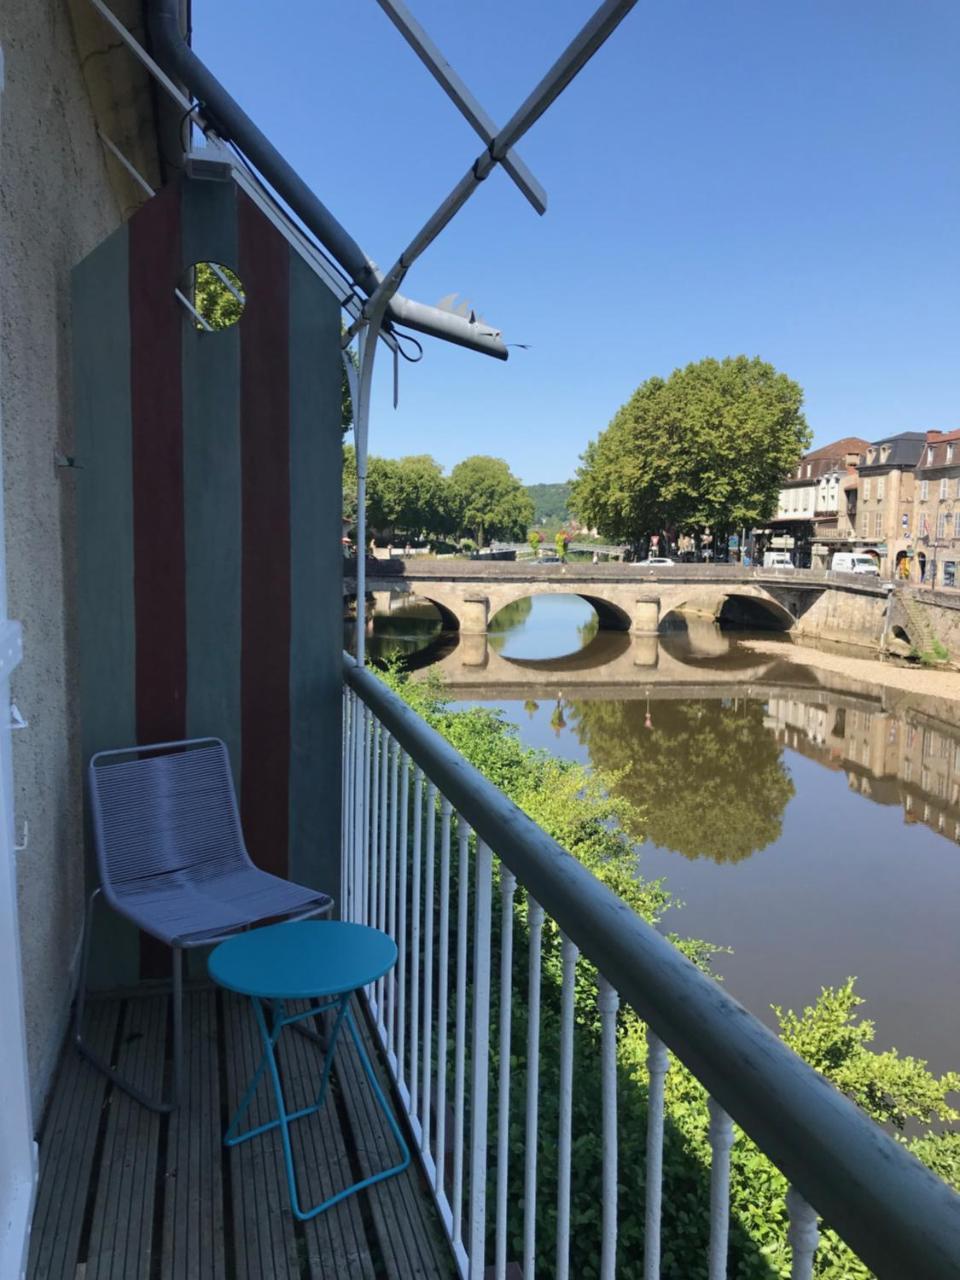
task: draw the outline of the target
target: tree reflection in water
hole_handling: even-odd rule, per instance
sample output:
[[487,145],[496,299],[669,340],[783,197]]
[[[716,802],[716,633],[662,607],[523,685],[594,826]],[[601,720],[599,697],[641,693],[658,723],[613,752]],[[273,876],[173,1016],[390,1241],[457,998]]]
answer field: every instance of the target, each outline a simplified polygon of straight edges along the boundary
[[773,734],[764,725],[763,705],[741,700],[662,701],[651,704],[638,700],[618,702],[570,700],[567,704],[568,721],[597,769],[622,775],[616,789],[641,811],[642,834],[654,843],[692,859],[706,857],[720,863],[739,862],[773,843],[780,835],[785,807],[796,791]]

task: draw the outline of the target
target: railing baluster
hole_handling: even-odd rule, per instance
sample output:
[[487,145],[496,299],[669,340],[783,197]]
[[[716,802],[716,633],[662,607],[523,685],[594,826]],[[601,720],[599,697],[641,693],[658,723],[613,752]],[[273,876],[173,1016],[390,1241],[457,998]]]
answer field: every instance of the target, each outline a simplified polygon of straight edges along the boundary
[[647,1032],[649,1081],[648,1093],[646,1151],[646,1193],[644,1249],[644,1280],[659,1280],[660,1271],[662,1173],[664,1126],[664,1083],[669,1064],[667,1049],[648,1027]]
[[358,923],[366,923],[367,890],[370,874],[370,851],[369,847],[371,819],[372,769],[372,757],[374,742],[374,727],[376,723],[372,713],[367,709],[364,722],[362,742],[363,770],[361,794],[361,810],[362,820],[359,834],[358,849],[360,864],[358,913]]
[[713,1098],[708,1097],[709,1117],[709,1139],[712,1156],[711,1166],[710,1207],[709,1280],[726,1280],[728,1247],[730,1195],[730,1153],[734,1138],[733,1121]]
[[527,1070],[525,1143],[523,1276],[535,1277],[537,1173],[539,1088],[539,1065],[542,927],[544,916],[543,908],[528,893],[528,922],[529,944]]
[[602,1153],[603,1164],[602,1179],[602,1240],[600,1280],[614,1280],[616,1272],[618,1221],[618,1127],[617,1015],[619,1006],[619,994],[602,975],[598,982],[598,1007],[601,1018]]
[[510,1062],[512,1031],[513,949],[513,919],[516,876],[501,864],[500,1008],[498,1053],[499,1057],[498,1092],[496,1236],[495,1271],[496,1280],[506,1280],[508,1192],[510,1092],[511,1072]]
[[787,1193],[786,1200],[790,1223],[788,1231],[788,1238],[792,1251],[791,1280],[812,1280],[814,1258],[819,1242],[818,1214],[795,1188],[791,1187]]
[[[389,758],[393,740],[388,731],[383,730],[381,739],[380,762],[380,780],[379,784],[380,800],[378,861],[379,872],[375,889],[376,912],[372,923],[383,932],[386,922],[386,905],[388,870],[388,831],[390,815],[389,794]],[[383,998],[385,989],[385,979],[381,978],[376,981],[376,1022],[381,1031],[385,1031]]]
[[410,949],[411,971],[410,1010],[410,1107],[414,1120],[418,1119],[417,1108],[419,1089],[420,1005],[421,908],[423,787],[424,775],[418,766],[415,771],[413,825],[411,908],[411,945]]
[[430,1143],[433,1070],[433,980],[436,834],[436,809],[437,787],[432,783],[428,786],[426,798],[425,883],[423,997],[422,1100],[421,1104],[422,1126],[421,1148],[429,1154]]
[[377,893],[379,841],[380,799],[380,755],[382,728],[378,721],[374,721],[372,728],[371,757],[370,767],[371,773],[371,788],[369,874],[365,904],[366,924],[375,925],[375,906]]
[[[389,845],[388,899],[386,931],[391,938],[397,938],[397,892],[398,870],[397,861],[398,807],[399,745],[394,738],[391,742],[390,771]],[[396,1035],[397,970],[393,969],[387,979],[387,1006],[386,1010],[387,1042],[389,1050],[395,1051]]]
[[404,1085],[407,1078],[406,1047],[406,1003],[408,887],[409,850],[408,845],[409,784],[412,762],[407,753],[403,751],[400,784],[399,857],[399,875],[398,898],[399,913],[397,942],[399,956],[397,970],[397,1043],[396,1054],[398,1079]]
[[464,1122],[466,1039],[466,1006],[469,862],[470,827],[458,814],[458,898],[456,931],[457,951],[455,1034],[454,1128],[452,1206],[454,1244],[462,1243]]
[[438,935],[439,955],[438,959],[437,1060],[435,1192],[442,1199],[445,1195],[446,1098],[447,1094],[447,1039],[449,1027],[449,919],[451,826],[451,804],[446,798],[441,797],[440,875],[439,884],[439,899],[440,909]]
[[560,1039],[559,1049],[560,1059],[559,1098],[556,1258],[555,1274],[558,1280],[568,1280],[570,1223],[574,1043],[575,977],[579,950],[565,935],[561,935],[562,973]]
[[485,1250],[489,1045],[492,855],[487,845],[478,839],[476,849],[476,872],[474,913],[472,1066],[471,1081],[470,1228],[469,1256],[471,1277],[483,1277]]

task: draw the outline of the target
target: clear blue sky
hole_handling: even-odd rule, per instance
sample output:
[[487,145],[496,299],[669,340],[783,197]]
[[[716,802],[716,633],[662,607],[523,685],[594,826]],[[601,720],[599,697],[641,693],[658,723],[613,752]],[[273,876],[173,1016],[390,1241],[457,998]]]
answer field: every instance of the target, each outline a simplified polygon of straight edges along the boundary
[[[447,466],[475,451],[503,456],[527,483],[570,478],[583,448],[641,381],[707,355],[758,354],[800,382],[817,445],[841,436],[960,426],[960,170],[958,166],[960,7],[955,0],[808,0],[793,4],[756,0],[643,0],[518,149],[549,192],[549,210],[539,219],[502,173],[494,174],[405,280],[404,293],[431,304],[455,290],[511,341],[533,344],[503,364],[426,339],[423,363],[402,368],[400,410],[391,410],[389,382],[381,375],[371,431],[371,450],[389,456],[429,451]],[[361,245],[385,268],[474,159],[480,143],[372,0],[193,0],[195,47]],[[595,6],[588,0],[407,0],[411,8],[498,123],[505,121]]]

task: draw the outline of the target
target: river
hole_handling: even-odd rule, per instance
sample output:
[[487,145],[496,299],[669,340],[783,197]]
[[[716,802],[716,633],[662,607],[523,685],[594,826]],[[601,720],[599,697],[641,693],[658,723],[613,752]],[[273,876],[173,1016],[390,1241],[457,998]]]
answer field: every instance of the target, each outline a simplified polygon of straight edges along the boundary
[[640,808],[644,837],[638,868],[647,879],[660,877],[683,906],[669,910],[662,927],[732,948],[714,964],[732,994],[771,1026],[773,1002],[798,1010],[815,1000],[821,988],[855,974],[865,1016],[876,1022],[875,1048],[892,1047],[928,1060],[936,1072],[960,1068],[960,1017],[956,991],[960,968],[960,705],[885,689],[880,663],[876,683],[856,681],[743,647],[746,633],[722,631],[709,621],[695,620],[657,640],[598,631],[592,608],[577,597],[543,596],[504,609],[489,637],[442,637],[432,608],[411,602],[372,622],[371,654],[402,652],[415,670],[441,673],[453,702],[494,707],[516,727],[523,743],[605,770],[624,771],[617,788]]

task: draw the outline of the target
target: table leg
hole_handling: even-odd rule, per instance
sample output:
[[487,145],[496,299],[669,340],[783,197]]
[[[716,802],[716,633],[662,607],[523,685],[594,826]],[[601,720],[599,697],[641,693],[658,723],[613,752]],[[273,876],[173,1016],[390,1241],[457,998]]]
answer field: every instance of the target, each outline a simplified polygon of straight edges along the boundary
[[[272,1027],[268,1029],[262,1001],[252,997],[257,1023],[264,1046],[263,1056],[224,1137],[225,1146],[235,1146],[275,1128],[280,1128],[292,1211],[299,1220],[307,1221],[353,1194],[406,1169],[411,1162],[410,1152],[399,1125],[379,1084],[355,1024],[349,1003],[352,993],[347,993],[335,1001],[337,1012],[326,1053],[315,1104],[292,1113],[287,1113],[276,1055],[276,1046],[283,1028],[311,1015],[309,1011],[305,1014],[286,1015],[283,1001],[273,1001]],[[400,1149],[401,1159],[398,1164],[358,1181],[309,1209],[303,1210],[300,1205],[290,1137],[290,1125],[294,1121],[316,1113],[324,1106],[337,1042],[344,1022],[348,1028],[365,1075]],[[277,1118],[238,1134],[240,1121],[249,1108],[263,1075],[269,1069],[278,1114]]]

